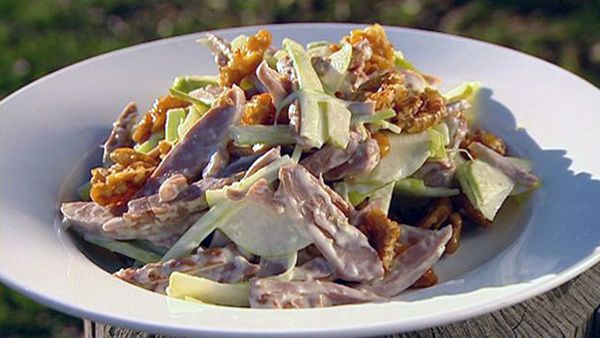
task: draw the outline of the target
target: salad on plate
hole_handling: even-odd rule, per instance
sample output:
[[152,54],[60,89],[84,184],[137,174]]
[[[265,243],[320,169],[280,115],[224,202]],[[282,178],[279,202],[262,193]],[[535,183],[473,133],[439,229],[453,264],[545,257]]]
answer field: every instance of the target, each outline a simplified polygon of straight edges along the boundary
[[474,100],[480,84],[468,81],[446,93],[437,89],[440,79],[416,69],[389,41],[382,26],[376,24],[361,30],[353,30],[338,42],[316,41],[304,45],[286,37],[278,49],[266,29],[249,36],[241,35],[230,41],[209,33],[198,41],[213,51],[219,75],[184,75],[176,78],[165,96],[158,97],[149,111],[140,115],[135,103],[129,103],[115,121],[103,147],[102,165],[91,170],[91,179],[78,190],[82,201],[64,202],[61,207],[65,227],[87,241],[121,256],[126,265],[113,275],[138,287],[189,301],[251,308],[306,308],[388,300],[408,289],[436,285],[435,263],[441,258],[448,259],[459,249],[462,229],[492,226],[495,217],[507,199],[535,188],[541,182],[532,172],[533,162],[512,156],[503,139],[477,127]]

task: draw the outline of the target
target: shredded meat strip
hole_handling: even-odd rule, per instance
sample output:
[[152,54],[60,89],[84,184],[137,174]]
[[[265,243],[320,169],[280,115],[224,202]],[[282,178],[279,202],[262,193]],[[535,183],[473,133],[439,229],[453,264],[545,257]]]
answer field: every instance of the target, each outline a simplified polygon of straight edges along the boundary
[[377,252],[371,247],[366,236],[359,231],[356,227],[348,223],[348,218],[334,203],[330,194],[337,194],[324,188],[325,184],[314,177],[303,167],[299,165],[282,167],[279,174],[280,186],[278,192],[283,200],[287,201],[286,207],[295,208],[302,217],[307,230],[316,246],[339,277],[348,281],[366,281],[383,276],[383,268]]
[[274,279],[252,279],[250,286],[250,306],[253,308],[276,308],[280,309],[293,308],[307,308],[322,307],[346,304],[360,303],[381,300],[381,298],[367,291],[357,290],[344,285],[330,282],[314,281],[282,281]]
[[134,102],[130,102],[124,109],[114,123],[108,138],[103,145],[104,154],[103,152],[103,167],[110,167],[113,163],[110,157],[111,153],[118,148],[127,147],[133,147],[133,141],[131,133],[134,125],[137,118],[138,112],[136,104]]
[[127,282],[155,292],[164,294],[168,283],[170,274],[175,271],[206,278],[217,282],[228,283],[236,283],[250,278],[259,270],[259,266],[249,262],[230,248],[227,247],[223,248],[213,248],[204,250],[187,257],[156,263],[151,263],[139,268],[132,268],[122,269],[113,274],[117,277]]

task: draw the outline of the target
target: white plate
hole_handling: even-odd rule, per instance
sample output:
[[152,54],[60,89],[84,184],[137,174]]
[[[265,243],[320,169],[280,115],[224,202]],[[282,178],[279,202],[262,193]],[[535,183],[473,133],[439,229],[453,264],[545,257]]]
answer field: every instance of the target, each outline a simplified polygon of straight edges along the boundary
[[[503,211],[499,221],[488,231],[479,231],[466,237],[459,252],[439,263],[440,284],[431,288],[407,293],[389,303],[342,306],[322,309],[288,310],[260,310],[207,306],[175,301],[127,284],[113,277],[86,258],[56,223],[61,188],[71,191],[77,181],[64,185],[73,168],[84,155],[104,140],[111,122],[126,103],[133,99],[146,109],[154,98],[165,93],[175,75],[215,73],[215,67],[208,51],[194,43],[201,33],[149,43],[100,56],[56,72],[22,89],[0,103],[0,280],[38,301],[70,314],[116,325],[175,335],[209,334],[223,336],[238,334],[261,336],[284,334],[290,336],[322,335],[351,336],[391,333],[438,325],[475,316],[519,302],[555,287],[587,269],[599,260],[600,226],[600,152],[600,91],[585,81],[551,64],[515,51],[472,40],[430,32],[388,27],[389,38],[418,68],[441,77],[447,88],[464,80],[480,80],[488,89],[483,92],[480,107],[483,125],[504,137],[512,148],[536,163],[535,172],[543,179],[543,186],[524,204],[513,203]],[[278,45],[285,36],[304,42],[312,40],[337,40],[358,25],[316,24],[269,25]],[[257,26],[219,31],[226,38],[256,32]]]

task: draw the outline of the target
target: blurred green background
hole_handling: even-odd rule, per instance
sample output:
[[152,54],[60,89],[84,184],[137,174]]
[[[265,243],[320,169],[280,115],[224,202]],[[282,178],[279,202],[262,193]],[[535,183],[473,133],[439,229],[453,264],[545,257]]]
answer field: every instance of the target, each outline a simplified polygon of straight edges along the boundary
[[[600,85],[600,5],[598,1],[556,0],[458,1],[444,0],[364,1],[288,0],[212,1],[57,0],[53,1],[0,0],[0,98],[36,79],[62,67],[101,53],[150,40],[209,29],[256,24],[307,21],[338,21],[387,24],[439,31],[471,37],[511,47],[540,57],[573,71],[596,85]],[[48,309],[0,285],[0,337],[76,337],[82,335],[82,321]]]

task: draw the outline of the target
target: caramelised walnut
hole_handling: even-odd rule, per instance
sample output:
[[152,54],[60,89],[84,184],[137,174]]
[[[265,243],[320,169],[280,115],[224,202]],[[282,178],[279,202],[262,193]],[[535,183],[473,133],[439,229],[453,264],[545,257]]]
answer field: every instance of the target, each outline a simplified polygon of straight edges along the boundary
[[147,154],[147,155],[160,161],[168,154],[173,147],[174,145],[171,141],[162,140],[158,142],[158,146],[154,148],[150,151]]
[[124,166],[128,166],[133,164],[137,162],[142,162],[151,165],[156,165],[158,164],[156,160],[145,154],[138,152],[131,148],[118,148],[110,154],[110,156],[114,163]]
[[458,212],[454,212],[449,217],[452,228],[452,236],[446,245],[445,254],[452,254],[459,248],[460,244],[460,239],[463,225],[461,216]]
[[160,157],[161,159],[165,157],[171,150],[173,148],[173,144],[167,141],[160,141],[158,146],[160,153]]
[[358,90],[359,95],[371,101],[375,101],[375,110],[378,111],[384,109],[394,108],[398,102],[409,95],[408,89],[405,87],[403,75],[397,72],[388,72],[376,77],[362,85]]
[[[273,102],[271,94],[267,93],[264,93],[253,96],[251,100],[247,103],[241,118],[242,123],[246,125],[270,125],[274,124],[276,112]],[[286,124],[290,122],[286,114],[283,113],[279,114],[277,122],[281,124]]]
[[367,99],[365,95],[375,92],[382,89],[382,87],[388,86],[392,84],[403,84],[405,81],[405,76],[404,74],[394,70],[390,70],[381,73],[375,74],[366,81],[359,86],[355,95],[354,100],[363,100]]
[[353,30],[349,35],[344,37],[342,41],[347,42],[354,46],[355,46],[367,40],[372,50],[372,57],[365,62],[364,73],[370,74],[376,71],[382,71],[394,68],[395,53],[394,48],[388,39],[383,27],[378,24],[375,24],[362,30]]
[[470,145],[474,142],[479,142],[503,156],[506,156],[507,152],[507,148],[503,140],[497,136],[492,133],[485,131],[481,129],[476,129],[474,133],[469,133],[466,137],[461,144],[461,148],[468,149]]
[[386,271],[390,268],[393,259],[396,255],[395,248],[401,233],[400,225],[387,217],[384,212],[377,208],[372,208],[365,213],[358,228],[368,237],[370,244],[374,247],[382,261],[383,266]]
[[424,288],[429,287],[434,285],[438,283],[438,278],[433,269],[434,268],[431,268],[425,272],[411,287],[414,288]]
[[111,160],[115,163],[109,168],[97,168],[92,170],[90,197],[97,204],[111,208],[125,205],[129,200],[141,187],[157,166],[158,161],[150,156],[137,152],[131,148],[118,148],[110,154]]
[[465,217],[470,221],[482,227],[487,227],[491,226],[492,222],[484,217],[482,213],[473,206],[469,200],[464,194],[461,194],[453,197],[452,201],[455,208],[461,215]]
[[389,154],[390,150],[390,146],[389,139],[386,133],[382,132],[378,132],[371,135],[371,136],[377,143],[379,147],[380,157],[381,158],[383,158]]
[[394,122],[405,131],[409,133],[419,133],[441,122],[448,114],[445,100],[441,94],[436,90],[431,88],[425,88],[424,91],[416,95],[413,94],[405,96],[398,101],[394,108],[398,112]]
[[443,197],[435,200],[429,208],[426,214],[417,224],[418,228],[429,229],[439,229],[446,221],[450,215],[453,211],[453,207],[451,202],[448,197]]
[[254,73],[259,64],[263,61],[265,52],[270,46],[272,39],[271,34],[265,30],[259,30],[256,34],[249,37],[247,43],[240,48],[233,51],[231,56],[226,65],[219,67],[220,75],[220,85],[228,87],[240,83],[245,77]]
[[151,135],[152,133],[164,130],[166,119],[166,114],[169,109],[186,107],[190,103],[176,98],[170,95],[166,95],[155,100],[152,107],[137,124],[134,128],[134,131],[132,137],[136,143],[140,144],[147,140]]
[[438,91],[432,88],[428,87],[421,92],[410,91],[406,86],[404,74],[394,71],[389,71],[374,77],[360,86],[357,91],[353,99],[358,100],[369,100],[375,102],[375,109],[379,110],[393,108],[397,114],[393,121],[404,131],[411,133],[418,133],[426,130],[432,126],[439,123],[448,116],[448,111],[446,105],[446,101]]

